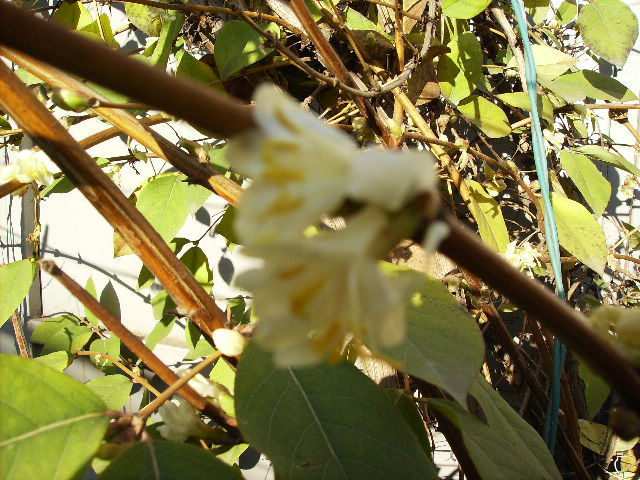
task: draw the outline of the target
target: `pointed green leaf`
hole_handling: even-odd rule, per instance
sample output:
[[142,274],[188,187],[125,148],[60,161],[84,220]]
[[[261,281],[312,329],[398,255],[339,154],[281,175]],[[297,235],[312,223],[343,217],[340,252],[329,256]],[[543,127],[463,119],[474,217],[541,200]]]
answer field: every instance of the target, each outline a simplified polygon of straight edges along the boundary
[[0,326],[2,326],[12,315],[26,297],[33,282],[37,269],[34,262],[27,259],[6,264],[0,268]]
[[106,431],[110,419],[103,414],[107,409],[102,401],[89,389],[71,377],[45,366],[38,362],[17,356],[0,354],[0,419],[0,477],[4,480],[44,479],[51,480],[65,480],[80,478],[99,446]]
[[551,78],[554,78],[566,72],[566,71],[577,63],[577,58],[562,52],[554,48],[544,45],[533,45],[532,49],[534,56],[536,66],[536,70],[539,75],[544,75]]
[[483,55],[480,44],[475,35],[468,31],[456,36],[446,46],[452,51],[440,57],[437,76],[443,93],[455,104],[466,98],[476,89],[482,72]]
[[41,353],[43,355],[59,351],[65,351],[71,354],[74,354],[85,346],[93,334],[92,330],[86,326],[82,325],[75,317],[68,315],[61,315],[46,320],[35,328],[30,340],[36,343],[40,343],[44,345],[43,349]]
[[133,384],[130,378],[120,374],[114,374],[95,378],[84,384],[103,400],[108,409],[113,410],[122,410],[132,390]]
[[419,412],[413,399],[407,395],[402,390],[394,389],[385,389],[384,391],[403,418],[407,423],[409,427],[416,436],[420,444],[424,447],[426,452],[430,455],[431,447],[431,443],[425,426],[425,422]]
[[70,364],[72,360],[70,354],[64,351],[58,351],[52,353],[34,358],[34,360],[39,362],[53,369],[61,372],[65,370]]
[[564,0],[560,5],[557,10],[557,14],[561,25],[566,25],[572,21],[576,16],[578,12],[578,8],[575,0]]
[[247,440],[273,462],[276,478],[301,479],[401,478],[406,479],[436,479],[437,475],[432,462],[404,420],[381,389],[352,365],[344,362],[334,366],[325,365],[297,370],[275,368],[270,355],[251,342],[244,352],[238,368],[235,388],[236,408],[241,431]]
[[550,0],[524,0],[524,4],[526,9],[526,13],[531,16],[536,24],[542,23],[545,19],[549,8]]
[[100,296],[99,300],[102,306],[113,316],[118,320],[121,320],[121,316],[120,303],[116,292],[111,281],[108,281],[103,290]]
[[195,446],[184,444],[154,440],[153,442],[142,442],[129,449],[112,461],[99,477],[99,480],[200,480],[208,479],[225,480],[243,480],[239,469],[230,466],[215,458],[213,454]]
[[[120,355],[121,342],[117,336],[113,335],[105,339],[99,339],[92,342],[89,348],[89,351],[107,354],[114,359],[118,359]],[[91,360],[97,368],[103,371],[114,365],[112,361],[104,357],[91,355]]]
[[630,8],[623,2],[619,0],[597,0],[592,3],[588,3],[581,8],[580,13],[576,22],[586,45],[602,58],[619,67],[623,67],[638,37],[638,19]]
[[481,477],[493,480],[530,480],[534,478],[548,480],[561,480],[562,477],[555,464],[553,457],[536,431],[523,419],[511,407],[483,378],[479,378],[472,386],[471,393],[479,403],[486,419],[486,423],[468,412],[454,402],[438,399],[429,400],[430,405],[444,415],[461,431],[464,444]]
[[213,284],[213,273],[209,266],[207,257],[201,248],[194,246],[188,250],[180,259],[203,287],[207,292],[211,291]]
[[[84,289],[93,297],[98,300],[96,288],[92,276],[90,276]],[[90,310],[85,306],[84,309],[86,319],[93,325],[97,326],[100,325],[100,321],[96,315]]]
[[501,108],[483,97],[472,95],[459,103],[457,107],[460,112],[471,122],[483,131],[489,138],[499,138],[509,135],[511,131],[511,127],[505,114]]
[[444,14],[449,17],[463,19],[469,19],[479,14],[487,8],[491,0],[444,0],[442,4],[442,9]]
[[[264,46],[265,41],[263,37],[259,34],[249,25],[243,21],[235,20],[231,20],[226,22],[222,28],[218,31],[215,46],[215,58],[219,73],[222,79],[227,79],[235,73],[252,64],[266,57],[274,48]],[[269,32],[279,35],[280,31],[279,27],[274,23],[270,23],[263,29],[267,32]]]
[[542,76],[539,77],[540,84],[571,103],[582,101],[587,97],[601,100],[605,100],[621,102],[633,101],[639,99],[634,93],[621,83],[615,79],[597,72],[586,70],[582,71],[563,75],[553,80],[548,79]]
[[224,91],[224,87],[218,77],[210,66],[192,56],[184,50],[180,50],[176,55],[177,65],[175,74],[187,77],[198,82],[208,85],[217,90]]
[[582,153],[603,162],[626,171],[635,175],[640,175],[640,169],[623,157],[612,152],[598,145],[587,145],[575,149],[575,151]]
[[555,214],[560,244],[568,251],[586,265],[601,275],[603,275],[606,264],[608,253],[605,236],[601,226],[587,209],[579,203],[554,193],[552,197],[553,209]]
[[480,235],[484,242],[500,253],[505,252],[509,243],[509,236],[500,206],[493,197],[490,196],[479,183],[468,179],[464,179],[470,190],[471,200],[470,209],[478,225]]
[[151,37],[155,37],[159,36],[164,24],[169,22],[171,19],[166,16],[161,14],[162,12],[160,9],[139,4],[125,3],[125,12],[132,24]]
[[157,344],[169,335],[175,324],[177,317],[173,315],[165,315],[158,321],[152,330],[146,338],[145,343],[148,348],[152,350],[157,346]]
[[[420,378],[445,390],[464,405],[469,386],[475,380],[477,372],[482,363],[484,354],[484,343],[476,323],[439,280],[427,276],[421,289],[414,294],[408,303],[406,315],[406,338],[400,346],[383,350],[381,353],[399,364],[401,370]],[[398,275],[411,270],[384,262],[383,266],[387,274]]]
[[595,166],[586,156],[566,151],[561,151],[561,164],[580,191],[596,216],[600,217],[604,211],[608,203],[611,196],[611,184],[602,175]]
[[161,175],[145,184],[138,193],[137,197],[136,206],[158,232],[164,240],[168,242],[173,239],[185,222],[188,216],[198,210],[204,203],[207,198],[211,195],[211,191],[200,186],[187,184],[185,175],[170,173]]
[[[499,99],[510,106],[523,109],[529,112],[532,110],[530,100],[527,92],[516,92],[512,93],[508,93],[496,95]],[[553,124],[554,116],[552,104],[546,95],[538,95],[538,109],[543,119]]]

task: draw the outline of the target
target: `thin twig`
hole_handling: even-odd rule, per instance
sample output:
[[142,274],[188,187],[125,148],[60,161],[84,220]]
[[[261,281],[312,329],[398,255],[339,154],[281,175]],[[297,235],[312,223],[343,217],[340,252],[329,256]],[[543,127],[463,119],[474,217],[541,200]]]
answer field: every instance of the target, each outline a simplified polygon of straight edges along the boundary
[[[75,297],[86,307],[99,318],[106,327],[121,340],[128,349],[137,356],[168,385],[176,383],[180,378],[167,366],[139,339],[133,334],[89,293],[50,260],[39,261],[41,268],[50,274],[57,280]],[[226,426],[231,432],[237,432],[237,422],[205,399],[189,386],[185,384],[179,392],[194,408],[205,412],[222,425]]]

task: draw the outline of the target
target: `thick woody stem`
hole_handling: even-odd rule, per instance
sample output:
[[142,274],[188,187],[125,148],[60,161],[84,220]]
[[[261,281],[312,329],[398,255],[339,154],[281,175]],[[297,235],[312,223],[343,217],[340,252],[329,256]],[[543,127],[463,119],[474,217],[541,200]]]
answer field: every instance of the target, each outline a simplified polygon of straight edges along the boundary
[[154,106],[166,112],[188,121],[195,126],[207,130],[223,138],[251,129],[255,126],[249,109],[228,96],[217,93],[207,86],[180,78],[172,77],[162,70],[149,66],[107,46],[76,33],[53,22],[45,22],[34,15],[6,2],[0,2],[0,43],[57,67],[129,96],[137,101]]
[[[45,260],[39,262],[42,269],[54,277],[75,297],[94,314],[98,317],[107,328],[118,337],[127,348],[138,357],[168,385],[173,385],[181,379],[148,348],[90,294],[56,265],[53,261]],[[205,399],[188,385],[184,385],[178,393],[197,409],[205,412],[222,425],[227,427],[232,434],[238,434],[236,420],[228,416]]]
[[[190,180],[212,190],[226,200],[235,205],[238,201],[240,193],[240,186],[215,170],[211,165],[199,162],[182,150],[148,127],[126,110],[101,106],[96,106],[93,110],[122,131],[174,166],[190,178]],[[101,102],[107,99],[103,95],[88,85],[67,74],[25,55],[10,49],[0,47],[0,55],[4,56],[32,73],[54,87],[65,88],[75,91],[89,98],[94,98]]]
[[92,204],[122,236],[128,244],[160,281],[174,300],[180,313],[193,319],[194,323],[210,338],[214,329],[224,326],[226,319],[224,314],[185,266],[175,255],[146,219],[130,202],[49,111],[4,63],[0,62],[0,105],[51,158]]

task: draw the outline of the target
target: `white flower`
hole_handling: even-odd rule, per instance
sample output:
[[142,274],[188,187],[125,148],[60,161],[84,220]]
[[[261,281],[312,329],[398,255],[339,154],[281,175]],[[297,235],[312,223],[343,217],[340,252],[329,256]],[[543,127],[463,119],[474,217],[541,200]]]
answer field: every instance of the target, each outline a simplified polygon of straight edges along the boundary
[[215,432],[211,426],[204,424],[196,410],[186,401],[182,399],[174,399],[160,407],[158,412],[165,424],[157,428],[164,439],[176,442],[184,442],[188,437],[193,436],[199,438],[206,438]]
[[[225,387],[217,382],[207,378],[200,374],[196,374],[187,384],[202,396],[210,399],[216,402],[220,394],[228,391]],[[191,370],[187,365],[176,369],[176,374],[180,377],[184,376]]]
[[227,154],[232,166],[241,173],[252,178],[253,184],[243,193],[235,228],[243,244],[269,244],[284,238],[300,236],[306,227],[319,221],[323,214],[330,213],[343,202],[347,191],[352,159],[357,154],[357,146],[349,136],[327,125],[308,111],[302,110],[299,105],[272,85],[262,85],[257,90],[254,98],[256,103],[254,116],[258,124],[258,128],[234,138],[228,145]]
[[408,199],[420,193],[437,188],[437,180],[434,168],[435,157],[431,152],[414,150],[400,151],[366,150],[355,157],[352,170],[352,176],[349,186],[350,197],[356,200],[373,204],[390,211],[395,211],[402,207]]
[[377,236],[387,224],[387,217],[380,210],[370,207],[349,221],[343,230],[320,233],[314,237],[275,246],[264,246],[244,249],[246,254],[263,258],[265,262],[263,269],[249,271],[239,276],[236,283],[253,292],[255,310],[260,322],[256,331],[256,340],[274,353],[274,360],[277,366],[300,367],[335,357],[349,334],[357,337],[372,349],[396,346],[403,341],[405,334],[404,308],[408,296],[420,282],[419,274],[397,277],[386,276],[369,250]]
[[28,183],[35,182],[41,185],[50,185],[53,181],[53,173],[59,171],[57,167],[44,152],[32,150],[21,150],[15,156],[12,162],[4,167],[0,168],[0,185],[7,183],[14,180],[27,184]]
[[224,328],[220,328],[213,331],[212,338],[217,349],[225,355],[230,356],[237,356],[242,353],[247,343],[247,338],[245,337],[238,331]]
[[524,242],[521,246],[517,246],[517,241],[513,241],[508,244],[506,252],[502,254],[504,258],[516,268],[522,271],[528,271],[540,265],[540,253],[528,242]]

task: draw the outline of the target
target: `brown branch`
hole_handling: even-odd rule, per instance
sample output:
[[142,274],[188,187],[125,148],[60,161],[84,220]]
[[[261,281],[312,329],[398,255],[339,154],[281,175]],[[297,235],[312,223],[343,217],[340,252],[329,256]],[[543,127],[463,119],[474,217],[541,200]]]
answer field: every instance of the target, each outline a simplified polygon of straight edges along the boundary
[[51,158],[91,203],[123,237],[127,243],[165,287],[176,303],[181,314],[190,317],[199,328],[209,337],[214,329],[225,325],[227,318],[182,262],[180,262],[165,242],[144,217],[121,192],[49,111],[4,63],[0,62],[0,105]]
[[5,184],[0,185],[0,199],[28,185],[23,183],[16,180],[12,180]]
[[[130,113],[121,109],[102,106],[97,106],[92,109],[120,130],[136,140],[189,177],[191,181],[210,189],[229,202],[236,205],[240,194],[240,187],[234,182],[218,172],[210,165],[199,162],[195,159],[156,132],[147,127],[143,123]],[[25,55],[10,49],[0,47],[0,55],[4,56],[53,86],[73,90],[90,98],[94,98],[101,102],[107,99],[93,88],[69,75]]]
[[[39,262],[41,268],[57,280],[76,298],[87,308],[100,319],[105,326],[122,341],[127,348],[140,359],[168,385],[176,383],[181,378],[165,364],[139,339],[133,334],[88,292],[58,267],[53,261],[43,260]],[[229,429],[230,433],[239,435],[236,420],[230,417],[209,402],[186,384],[178,393],[197,409],[205,412],[222,425]]]
[[16,341],[20,355],[25,358],[31,358],[29,349],[24,332],[23,326],[18,309],[13,314],[11,318],[15,336]]
[[[116,137],[122,133],[121,129],[115,127],[111,127],[91,135],[83,139],[78,142],[84,149],[88,149],[92,147]],[[163,114],[157,114],[137,120],[144,126],[150,126],[171,121],[168,117]],[[0,49],[0,54],[2,50]]]
[[640,377],[631,364],[611,345],[596,333],[578,313],[562,302],[548,289],[539,283],[520,273],[500,256],[495,253],[473,234],[457,222],[447,219],[451,232],[438,249],[452,260],[483,280],[540,321],[555,335],[564,341],[593,371],[597,373],[615,388],[630,408],[640,413]]
[[[229,8],[205,5],[185,4],[175,4],[152,1],[153,0],[98,0],[102,3],[130,3],[144,5],[166,10],[175,10],[196,13],[196,12],[221,14],[235,16],[239,15],[239,11]],[[259,20],[264,20],[278,24],[284,27],[291,32],[297,35],[304,34],[298,28],[281,18],[281,17],[259,12],[249,11],[244,12],[250,17]]]
[[0,43],[61,69],[75,74],[178,117],[224,138],[255,127],[250,110],[230,97],[214,91],[206,86],[182,78],[172,77],[161,69],[151,67],[124,54],[52,22],[46,22],[34,15],[6,2],[0,2]]

